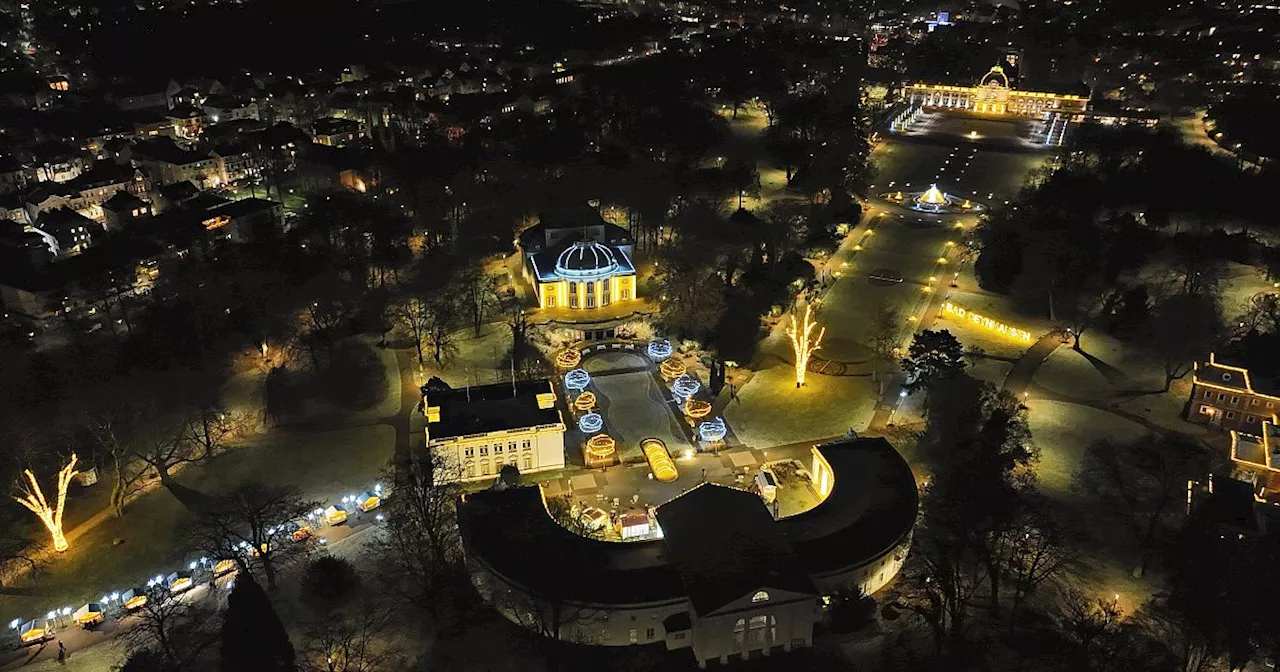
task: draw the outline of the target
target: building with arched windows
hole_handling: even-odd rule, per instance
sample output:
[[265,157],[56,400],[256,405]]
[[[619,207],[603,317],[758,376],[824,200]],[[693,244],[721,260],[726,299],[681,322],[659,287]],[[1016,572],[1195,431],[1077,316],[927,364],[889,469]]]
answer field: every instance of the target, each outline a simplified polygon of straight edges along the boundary
[[1088,96],[1018,90],[1012,87],[1003,67],[996,65],[982,77],[976,86],[961,86],[920,83],[909,84],[904,87],[903,95],[912,106],[960,110],[982,114],[1003,115],[1041,118],[1053,114],[1070,115],[1085,114],[1089,100]]
[[617,542],[585,538],[563,527],[550,517],[541,486],[494,489],[464,495],[458,506],[459,526],[472,580],[483,597],[510,621],[559,640],[607,646],[656,645],[672,651],[688,650],[699,665],[755,658],[813,645],[814,626],[824,618],[824,598],[853,589],[873,595],[898,573],[907,555],[918,507],[918,491],[909,465],[885,439],[877,438],[844,440],[813,447],[810,473],[820,504],[799,514],[775,520],[758,494],[710,483],[700,483],[655,510],[662,537],[645,541]]
[[451,476],[463,481],[492,480],[505,465],[515,466],[524,474],[563,468],[565,464],[564,439],[565,427],[560,410],[556,408],[554,392],[550,380],[538,380],[478,386],[442,391],[428,391],[423,397],[423,407],[427,422],[425,432],[427,449],[442,458]]
[[529,284],[537,306],[547,318],[572,327],[580,326],[585,339],[610,337],[614,328],[641,307],[633,255],[634,241],[630,233],[618,225],[605,221],[594,208],[584,205],[543,215],[539,223],[521,232],[518,239],[522,260],[522,275]]

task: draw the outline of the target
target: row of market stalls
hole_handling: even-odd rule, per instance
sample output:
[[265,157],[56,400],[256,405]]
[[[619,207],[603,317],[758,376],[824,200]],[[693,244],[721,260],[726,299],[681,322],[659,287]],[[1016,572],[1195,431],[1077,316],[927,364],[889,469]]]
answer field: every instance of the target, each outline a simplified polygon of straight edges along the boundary
[[[204,557],[192,561],[183,569],[151,577],[141,584],[122,591],[113,591],[73,609],[69,606],[48,612],[40,618],[15,619],[9,623],[10,630],[17,631],[18,643],[24,646],[50,641],[60,629],[75,626],[92,629],[104,623],[108,617],[123,618],[144,608],[149,601],[167,595],[180,596],[204,582],[212,585],[235,574],[243,563],[259,554],[259,550],[243,540],[239,545],[240,557],[216,559]],[[293,543],[315,543],[322,546],[327,545],[327,537],[318,535],[323,526],[335,526],[347,523],[351,511],[370,512],[379,508],[388,494],[381,484],[375,484],[373,488],[358,495],[346,495],[338,502],[316,509],[300,520],[288,521],[268,531],[269,536]],[[376,520],[382,520],[382,513],[376,513]]]

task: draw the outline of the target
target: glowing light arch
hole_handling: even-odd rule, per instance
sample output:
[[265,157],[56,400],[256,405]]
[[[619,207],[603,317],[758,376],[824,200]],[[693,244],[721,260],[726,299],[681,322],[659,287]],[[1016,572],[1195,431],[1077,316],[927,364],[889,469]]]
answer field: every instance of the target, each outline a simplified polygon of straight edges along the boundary
[[664,360],[670,357],[673,353],[673,348],[669,340],[665,340],[651,342],[647,347],[648,356],[656,361]]
[[587,434],[593,434],[600,431],[603,427],[603,419],[601,415],[597,413],[588,413],[579,418],[578,425],[581,431]]
[[589,385],[591,378],[589,373],[585,370],[580,368],[572,370],[565,374],[564,379],[565,386],[570,390],[577,392],[584,390]]
[[583,391],[574,401],[574,407],[579,411],[587,412],[595,408],[597,401],[595,394],[589,391]]
[[686,374],[680,376],[673,382],[672,389],[674,394],[682,399],[687,399],[697,392],[700,388],[700,382],[695,378]]
[[556,363],[559,368],[571,369],[576,367],[582,362],[582,356],[579,350],[573,349],[569,349],[558,354],[556,358]]
[[703,441],[710,442],[722,441],[727,435],[727,427],[725,421],[719,416],[707,421],[701,422],[698,427],[699,436]]

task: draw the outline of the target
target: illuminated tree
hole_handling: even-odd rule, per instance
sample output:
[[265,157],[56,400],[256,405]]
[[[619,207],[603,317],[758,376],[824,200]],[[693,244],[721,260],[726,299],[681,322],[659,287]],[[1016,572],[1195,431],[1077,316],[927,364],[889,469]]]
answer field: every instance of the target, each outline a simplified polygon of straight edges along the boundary
[[806,304],[802,322],[798,325],[793,313],[791,323],[786,332],[791,341],[795,358],[795,365],[796,387],[801,387],[805,382],[806,369],[812,353],[819,349],[822,340],[825,334],[825,327],[821,328],[815,338],[812,332],[818,325],[811,317],[811,305]]
[[30,469],[24,470],[23,474],[25,478],[20,486],[23,497],[13,497],[17,502],[35,514],[46,527],[51,535],[55,551],[62,552],[68,549],[69,545],[63,532],[63,516],[67,490],[72,479],[77,473],[75,466],[79,460],[73,452],[67,465],[58,472],[56,504],[50,506],[34,474]]

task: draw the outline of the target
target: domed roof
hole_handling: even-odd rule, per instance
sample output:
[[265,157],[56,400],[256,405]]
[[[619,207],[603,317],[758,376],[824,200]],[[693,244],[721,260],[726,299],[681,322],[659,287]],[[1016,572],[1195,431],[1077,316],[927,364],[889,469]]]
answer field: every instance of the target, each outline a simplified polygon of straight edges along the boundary
[[556,272],[562,276],[571,277],[593,277],[606,275],[617,269],[618,263],[612,251],[605,245],[592,241],[580,241],[574,243],[559,254],[556,261]]
[[981,79],[980,86],[986,86],[993,85],[1005,88],[1009,88],[1009,80],[1007,75],[1005,74],[1002,66],[997,65],[992,67],[990,71]]

